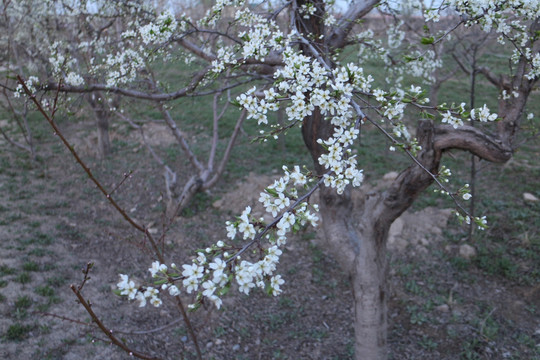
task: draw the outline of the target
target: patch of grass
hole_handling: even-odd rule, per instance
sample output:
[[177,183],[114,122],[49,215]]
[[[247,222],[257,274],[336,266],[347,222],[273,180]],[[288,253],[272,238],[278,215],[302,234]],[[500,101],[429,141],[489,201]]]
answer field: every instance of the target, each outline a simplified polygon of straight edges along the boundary
[[310,329],[308,333],[308,337],[311,337],[309,338],[320,340],[325,338],[328,337],[328,333],[326,330],[314,329]]
[[29,296],[25,295],[26,296],[19,296],[15,302],[14,304],[15,306],[15,310],[13,314],[14,317],[18,319],[22,319],[26,318],[27,314],[27,309],[31,307],[33,303],[33,301]]
[[419,341],[419,345],[423,348],[427,350],[431,351],[436,349],[438,345],[437,342],[435,342],[433,338],[427,336],[423,336],[421,340]]
[[47,250],[43,248],[34,248],[28,252],[28,255],[39,257],[49,256],[53,254],[53,252],[49,250]]
[[465,360],[479,360],[484,358],[481,354],[483,346],[479,340],[475,338],[472,339],[468,341],[467,341],[462,344],[462,351],[460,354],[460,359]]
[[7,340],[14,341],[19,341],[23,340],[27,337],[29,332],[33,329],[33,326],[29,325],[23,325],[19,323],[17,323],[10,326],[4,335]]
[[0,280],[0,288],[3,288],[7,286],[8,282],[5,280]]
[[19,240],[20,244],[24,247],[28,245],[35,245],[46,246],[51,245],[54,241],[54,239],[51,235],[40,232],[36,232],[32,237],[24,239]]
[[64,223],[59,223],[61,224],[56,225],[56,229],[64,236],[70,239],[71,240],[78,240],[82,239],[83,235],[77,228]]
[[29,308],[32,304],[32,300],[29,296],[25,295],[25,296],[19,296],[15,302],[15,308],[18,309],[25,309]]
[[44,271],[48,271],[55,270],[57,267],[58,266],[54,263],[47,263],[43,265],[43,269]]
[[37,228],[41,226],[41,222],[37,221],[32,221],[28,223],[28,226],[32,228]]
[[0,277],[2,276],[15,274],[15,269],[11,268],[6,265],[1,265],[0,268]]
[[54,276],[47,279],[46,282],[49,286],[59,287],[63,285],[67,282],[67,280],[64,276],[58,275],[56,276]]
[[474,259],[474,263],[481,269],[485,271],[491,275],[497,275],[510,278],[511,280],[517,276],[517,266],[503,251],[499,250],[490,251],[490,250],[484,247],[481,247],[478,252],[478,256]]
[[221,327],[216,327],[214,330],[214,337],[218,338],[226,334],[226,329],[220,326]]
[[27,272],[22,272],[24,273],[20,273],[15,279],[15,281],[20,282],[18,283],[24,284],[29,283],[31,280],[31,275]]
[[4,219],[0,220],[0,225],[7,226],[5,225],[9,225],[24,218],[22,214],[18,213],[12,213],[2,218]]
[[199,192],[194,195],[192,200],[186,208],[181,211],[181,216],[188,218],[195,216],[209,207],[214,199],[211,196],[204,192]]
[[40,270],[40,265],[37,263],[33,261],[27,261],[29,262],[25,262],[22,266],[22,269],[25,271],[33,271],[35,272]]
[[451,265],[459,272],[465,271],[469,269],[470,263],[468,260],[461,257],[453,257],[449,260]]
[[34,291],[35,293],[42,296],[51,297],[55,295],[55,290],[49,286],[38,286],[40,287],[36,287]]
[[419,296],[424,294],[424,292],[418,283],[413,279],[408,281],[405,284],[405,289],[411,294]]
[[409,305],[405,308],[410,315],[410,323],[416,325],[421,325],[427,322],[428,320],[428,316],[422,311],[421,311],[417,305]]

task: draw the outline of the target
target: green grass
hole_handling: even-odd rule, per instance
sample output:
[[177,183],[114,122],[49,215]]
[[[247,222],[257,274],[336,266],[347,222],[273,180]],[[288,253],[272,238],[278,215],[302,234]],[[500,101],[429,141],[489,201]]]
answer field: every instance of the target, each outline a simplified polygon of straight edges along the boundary
[[4,335],[5,339],[11,341],[20,341],[24,340],[33,329],[33,326],[29,325],[24,325],[19,323],[15,323],[17,324],[14,324],[9,327]]
[[49,286],[38,286],[40,287],[36,287],[34,291],[35,293],[42,296],[51,297],[55,295],[55,290]]
[[12,315],[17,319],[23,319],[27,317],[28,313],[28,309],[32,306],[33,302],[33,301],[29,296],[25,295],[26,296],[19,296],[15,302],[14,304],[15,306],[15,311]]
[[67,280],[64,276],[60,275],[56,275],[47,279],[46,281],[49,286],[59,287],[63,285],[67,282]]
[[26,284],[30,282],[31,282],[32,278],[30,274],[27,272],[21,272],[14,280],[22,284]]
[[52,251],[42,248],[34,248],[28,252],[28,255],[39,257],[50,256],[54,254]]
[[18,297],[16,301],[15,302],[15,307],[18,309],[26,309],[30,307],[32,303],[32,299],[28,296],[25,295],[25,296]]
[[8,275],[11,275],[16,273],[16,270],[5,265],[0,265],[0,277]]
[[28,261],[24,263],[23,262],[22,269],[25,271],[34,271],[32,272],[40,271],[40,265],[37,263],[33,261]]

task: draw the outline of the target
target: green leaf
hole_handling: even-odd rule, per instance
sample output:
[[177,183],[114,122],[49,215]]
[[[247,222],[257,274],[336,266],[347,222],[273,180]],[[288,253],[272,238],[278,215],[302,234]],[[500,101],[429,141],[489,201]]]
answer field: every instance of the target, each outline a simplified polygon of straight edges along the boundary
[[425,45],[433,44],[435,40],[434,37],[424,37],[421,39],[421,43]]
[[276,190],[271,188],[265,188],[265,191],[271,195],[275,197],[278,197],[279,196]]
[[231,287],[231,283],[229,281],[229,283],[224,286],[226,287],[221,288],[218,293],[221,297],[222,296],[226,295],[229,291]]

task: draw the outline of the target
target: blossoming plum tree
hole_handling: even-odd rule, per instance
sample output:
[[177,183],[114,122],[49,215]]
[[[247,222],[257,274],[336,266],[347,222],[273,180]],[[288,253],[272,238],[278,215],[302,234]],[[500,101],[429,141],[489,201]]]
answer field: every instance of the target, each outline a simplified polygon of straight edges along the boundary
[[[291,234],[307,224],[315,226],[321,221],[327,250],[350,276],[353,288],[355,316],[355,350],[357,359],[384,359],[387,355],[387,275],[386,240],[391,223],[410,206],[420,193],[433,183],[456,201],[456,215],[463,221],[486,227],[485,217],[472,217],[460,203],[471,198],[466,185],[456,192],[448,189],[443,179],[450,172],[439,165],[444,153],[452,148],[466,150],[487,161],[502,163],[509,160],[515,147],[514,140],[530,94],[540,75],[540,2],[520,0],[445,1],[437,8],[423,9],[426,35],[404,46],[403,22],[391,26],[386,39],[377,38],[358,21],[376,7],[391,6],[377,0],[354,1],[340,14],[333,1],[311,0],[268,1],[257,4],[242,0],[218,0],[200,19],[167,11],[139,17],[135,11],[129,29],[121,33],[121,47],[104,47],[83,67],[75,67],[72,61],[59,61],[57,53],[51,53],[51,63],[61,66],[55,74],[61,81],[43,79],[41,90],[74,93],[99,92],[158,102],[166,115],[166,102],[181,97],[211,95],[254,82],[248,89],[231,100],[248,118],[261,126],[260,139],[271,140],[289,129],[300,129],[307,149],[313,160],[313,171],[300,164],[283,168],[283,175],[260,194],[260,201],[273,220],[269,222],[254,217],[248,206],[237,219],[227,221],[223,240],[200,251],[191,263],[178,266],[167,260],[157,248],[156,259],[149,269],[153,283],[138,285],[125,274],[120,275],[119,293],[145,307],[148,303],[159,307],[163,296],[181,297],[183,292],[194,295],[190,309],[196,310],[204,301],[221,308],[223,297],[232,287],[247,295],[257,287],[278,296],[287,284],[278,271],[279,260]],[[481,72],[499,89],[501,96],[496,114],[486,106],[468,108],[466,103],[429,105],[425,89],[442,63],[434,50],[458,28],[474,28],[497,34],[499,42],[513,49],[508,74],[498,76],[487,69]],[[351,193],[363,183],[362,159],[351,150],[365,123],[371,123],[389,139],[392,149],[407,153],[412,165],[402,170],[387,190],[352,197]],[[178,58],[191,63],[198,69],[183,88],[171,90],[171,85],[156,80],[153,68],[160,61],[171,61]],[[394,76],[378,81],[364,69],[363,63],[371,57],[390,67]],[[284,106],[288,123],[274,124],[269,114]],[[492,134],[471,123],[496,123],[496,132]],[[402,85],[404,75],[418,80],[408,88]],[[33,91],[21,79],[20,90],[33,96]],[[319,202],[311,203],[310,197],[319,187]],[[102,74],[103,84],[86,74]],[[418,118],[415,135],[410,129],[414,118]],[[245,241],[241,248],[235,245],[236,238]],[[443,15],[450,13],[444,24],[439,26]],[[138,2],[124,1],[131,6],[138,7]],[[144,233],[151,239],[147,229],[141,228]],[[349,47],[357,50],[352,57]]]

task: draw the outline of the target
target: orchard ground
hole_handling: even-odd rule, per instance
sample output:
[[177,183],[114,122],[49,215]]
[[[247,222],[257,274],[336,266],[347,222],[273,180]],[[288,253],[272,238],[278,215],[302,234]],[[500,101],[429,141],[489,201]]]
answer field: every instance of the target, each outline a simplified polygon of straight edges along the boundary
[[[0,146],[0,357],[4,359],[122,359],[130,357],[106,342],[103,334],[91,326],[88,316],[68,286],[81,283],[81,270],[89,261],[95,264],[83,293],[103,322],[134,349],[168,358],[194,359],[194,349],[179,315],[167,298],[161,308],[142,308],[113,294],[119,273],[131,274],[141,283],[148,279],[151,256],[140,250],[142,241],[112,209],[40,118],[34,119],[39,143],[36,162],[2,142]],[[539,139],[533,140],[505,166],[483,165],[479,178],[478,208],[488,215],[491,226],[486,232],[475,232],[472,243],[467,241],[467,229],[459,225],[448,209],[452,203],[430,192],[416,202],[413,210],[394,223],[390,240],[390,262],[389,341],[392,359],[540,359],[540,202],[524,202],[522,195],[526,191],[540,198],[540,167],[537,163]],[[210,306],[192,315],[205,359],[350,359],[353,353],[352,295],[348,280],[336,262],[326,254],[314,228],[306,228],[289,241],[279,266],[285,281],[281,297],[271,297],[256,291],[248,297],[234,290],[224,298],[223,312]],[[196,250],[225,238],[224,222],[239,214],[245,205],[255,205],[259,190],[273,179],[267,159],[248,155],[268,153],[279,162],[285,159],[282,147],[303,146],[292,143],[268,145],[250,144],[251,135],[243,134],[232,163],[219,186],[210,193],[199,194],[173,225],[163,245],[169,262],[187,263]],[[111,158],[100,162],[93,152],[93,122],[62,122],[61,126],[99,178],[111,190],[122,178],[122,174],[133,169],[133,175],[114,194],[132,217],[160,232],[163,209],[161,169],[153,162],[137,138],[137,132],[118,122],[111,133],[115,150]],[[395,155],[382,152],[366,169],[365,191],[387,184],[376,180],[387,171]],[[156,144],[178,166],[187,166],[160,126],[149,124],[149,134],[156,134]],[[375,131],[367,130],[361,142],[379,141]],[[472,255],[459,254],[465,244],[475,248]],[[456,178],[466,179],[466,170]],[[456,154],[455,162],[466,161]]]

